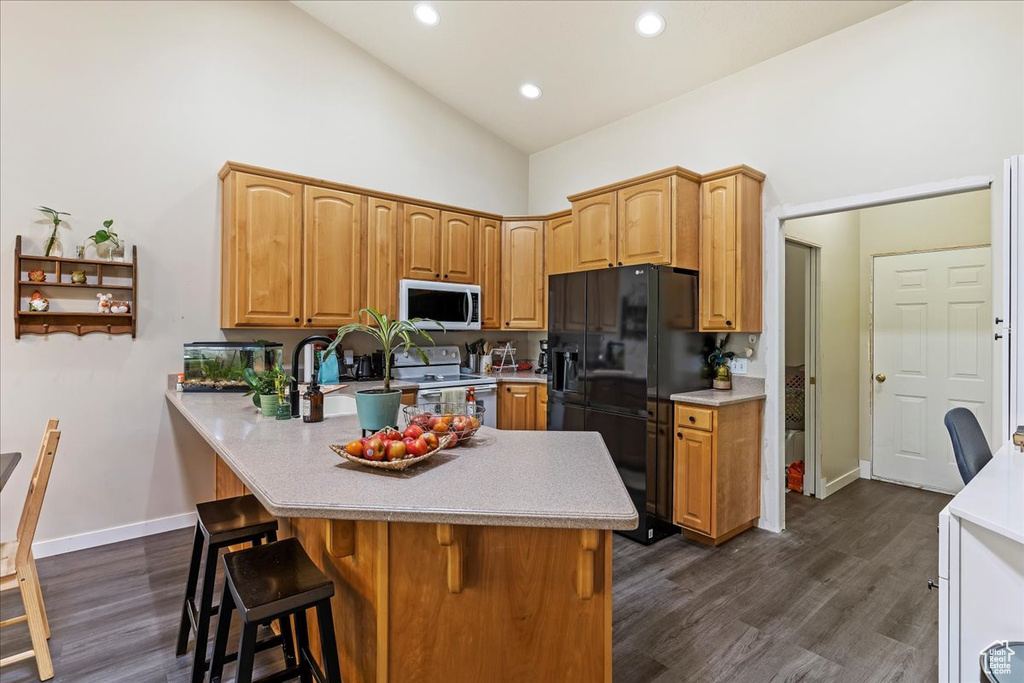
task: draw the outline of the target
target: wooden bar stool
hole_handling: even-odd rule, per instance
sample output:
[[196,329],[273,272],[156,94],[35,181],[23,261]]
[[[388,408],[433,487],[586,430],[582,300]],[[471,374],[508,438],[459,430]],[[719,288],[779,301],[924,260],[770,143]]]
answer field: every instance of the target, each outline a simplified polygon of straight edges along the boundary
[[58,420],[52,418],[47,424],[37,461],[31,479],[15,540],[0,543],[0,592],[19,587],[25,610],[25,615],[0,621],[0,628],[24,622],[28,625],[32,649],[0,659],[0,667],[34,657],[36,661],[40,680],[47,680],[55,676],[47,640],[50,636],[50,629],[45,609],[36,565],[31,550],[42,505],[59,441]]
[[[198,517],[177,642],[176,655],[181,657],[187,650],[189,634],[195,633],[195,644],[191,683],[202,683],[208,665],[207,652],[211,618],[220,608],[212,604],[218,559],[222,549],[238,544],[249,543],[256,545],[277,540],[278,521],[259,502],[255,497],[250,494],[237,497],[201,503],[196,506]],[[259,650],[282,644],[286,658],[294,659],[290,630],[259,643]],[[205,553],[203,588],[198,607],[195,601],[200,565]]]
[[[265,681],[281,681],[296,677],[305,683],[314,679],[322,683],[342,683],[330,601],[334,593],[333,583],[312,561],[296,539],[290,538],[282,541],[227,554],[223,558],[225,581],[210,672],[210,683],[220,683],[226,658],[225,654],[232,614],[237,609],[241,617],[242,631],[237,660],[236,683],[252,683],[257,628],[278,619],[284,625],[294,615],[298,663],[286,663],[286,669],[260,680]],[[315,608],[324,669],[318,667],[309,648],[306,611]]]

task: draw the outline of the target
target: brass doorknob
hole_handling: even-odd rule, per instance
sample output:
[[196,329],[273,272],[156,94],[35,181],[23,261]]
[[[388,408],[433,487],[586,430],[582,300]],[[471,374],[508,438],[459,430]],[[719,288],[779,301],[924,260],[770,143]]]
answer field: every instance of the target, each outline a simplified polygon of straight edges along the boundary
[[876,381],[880,383],[884,383],[886,380],[886,376],[884,373],[880,373],[875,376]]

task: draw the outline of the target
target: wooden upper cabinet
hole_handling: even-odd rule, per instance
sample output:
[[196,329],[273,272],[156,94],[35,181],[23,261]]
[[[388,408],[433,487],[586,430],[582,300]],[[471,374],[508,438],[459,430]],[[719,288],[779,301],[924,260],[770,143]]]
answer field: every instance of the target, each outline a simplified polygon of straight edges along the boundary
[[702,331],[727,331],[760,332],[762,325],[761,315],[762,247],[761,220],[761,183],[764,175],[745,167],[710,175],[701,185],[700,280],[700,327]]
[[548,275],[573,272],[576,268],[575,245],[575,234],[573,218],[571,211],[548,218],[546,222],[546,243],[545,247],[546,271]]
[[502,259],[501,273],[502,283],[502,315],[503,329],[534,330],[544,330],[547,324],[546,301],[546,278],[544,274],[544,221],[510,221],[504,223],[501,243]]
[[615,192],[613,191],[572,202],[572,217],[575,230],[574,240],[575,270],[587,270],[614,266],[616,261],[616,217]]
[[713,455],[713,433],[677,427],[677,440],[674,456],[674,522],[679,525],[706,534],[712,534],[712,498],[714,491],[714,483],[712,479]]
[[222,326],[296,327],[302,314],[302,240],[303,188],[301,184],[233,171],[224,176],[223,196],[222,303]]
[[316,327],[335,327],[356,321],[364,298],[362,290],[363,276],[361,249],[363,228],[362,217],[362,197],[355,194],[310,186],[305,186],[303,269],[304,273],[303,324]]
[[404,278],[427,280],[441,279],[442,261],[442,231],[440,210],[405,203],[403,208],[402,236],[403,268],[402,273]]
[[665,177],[616,191],[617,215],[617,265],[654,264],[669,264],[672,258],[672,177]]
[[370,197],[367,201],[366,257],[366,271],[367,293],[365,305],[393,318],[398,314],[398,235],[399,207],[397,202]]
[[478,273],[477,280],[481,287],[481,329],[501,329],[502,325],[501,267],[502,263],[501,241],[502,233],[501,223],[494,219],[480,218],[477,242],[478,246],[477,263]]
[[441,215],[442,225],[441,249],[442,253],[442,281],[468,284],[477,282],[476,256],[477,218],[464,214],[445,211]]

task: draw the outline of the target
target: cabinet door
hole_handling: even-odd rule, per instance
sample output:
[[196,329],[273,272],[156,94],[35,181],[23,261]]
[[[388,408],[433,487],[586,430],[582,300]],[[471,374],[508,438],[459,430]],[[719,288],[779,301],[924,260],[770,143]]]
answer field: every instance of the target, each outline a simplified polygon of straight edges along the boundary
[[537,409],[535,429],[541,431],[546,431],[547,415],[548,395],[546,385],[542,384],[537,386]]
[[672,178],[662,178],[619,190],[617,194],[617,264],[630,265],[647,263],[662,264],[671,262],[672,214]]
[[445,211],[442,215],[442,279],[449,282],[469,284],[477,282],[476,257],[477,217]]
[[538,221],[507,222],[503,225],[502,246],[502,305],[503,329],[540,330],[546,328],[546,278],[543,272],[543,223],[539,220]]
[[547,275],[574,272],[576,259],[574,253],[575,244],[574,233],[574,226],[572,214],[550,219],[546,225],[546,242],[545,246],[546,270]]
[[225,257],[231,260],[227,267],[228,295],[224,303],[232,308],[228,326],[296,327],[300,323],[302,296],[302,226],[303,192],[300,184],[235,172],[229,182],[233,183],[232,207],[224,227],[226,231]]
[[403,208],[403,235],[402,239],[403,255],[403,276],[410,279],[433,280],[441,278],[442,237],[440,211],[435,209],[406,204]]
[[359,195],[306,185],[304,219],[304,302],[304,324],[313,327],[337,327],[357,320],[362,300],[362,262],[361,254],[362,228],[362,199]]
[[701,298],[700,314],[702,330],[712,331],[736,329],[737,299],[737,200],[735,175],[707,182],[702,185],[701,202],[702,219],[701,226],[700,294]]
[[366,306],[394,318],[398,312],[398,220],[399,208],[397,202],[370,197],[367,202],[366,259],[366,271],[367,289]]
[[537,390],[540,385],[530,384],[504,384],[499,387],[499,406],[498,425],[501,429],[524,430],[534,430],[537,419]]
[[502,259],[501,248],[501,223],[493,219],[480,219],[480,226],[478,232],[478,251],[477,264],[479,271],[477,279],[481,286],[481,329],[501,329],[501,263]]
[[609,192],[597,196],[574,202],[572,209],[572,216],[575,229],[575,243],[574,252],[576,270],[589,270],[614,266],[616,261],[616,229],[615,192]]
[[678,427],[674,458],[674,520],[676,524],[709,535],[712,528],[711,520],[713,488],[712,471],[713,438],[711,433]]

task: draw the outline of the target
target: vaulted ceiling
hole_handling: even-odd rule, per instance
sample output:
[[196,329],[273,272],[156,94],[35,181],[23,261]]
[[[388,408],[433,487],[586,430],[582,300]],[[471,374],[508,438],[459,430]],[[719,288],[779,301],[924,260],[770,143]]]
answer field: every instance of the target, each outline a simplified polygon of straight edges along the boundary
[[[413,15],[414,1],[293,0],[294,4],[460,112],[525,152],[536,152],[702,86],[902,4],[899,0],[695,0],[687,2],[442,0],[430,2],[441,14],[441,22],[433,27],[422,25]],[[638,15],[653,10],[667,19],[662,35],[644,39],[633,28]],[[537,83],[544,93],[538,100],[526,100],[517,91],[523,82]]]

